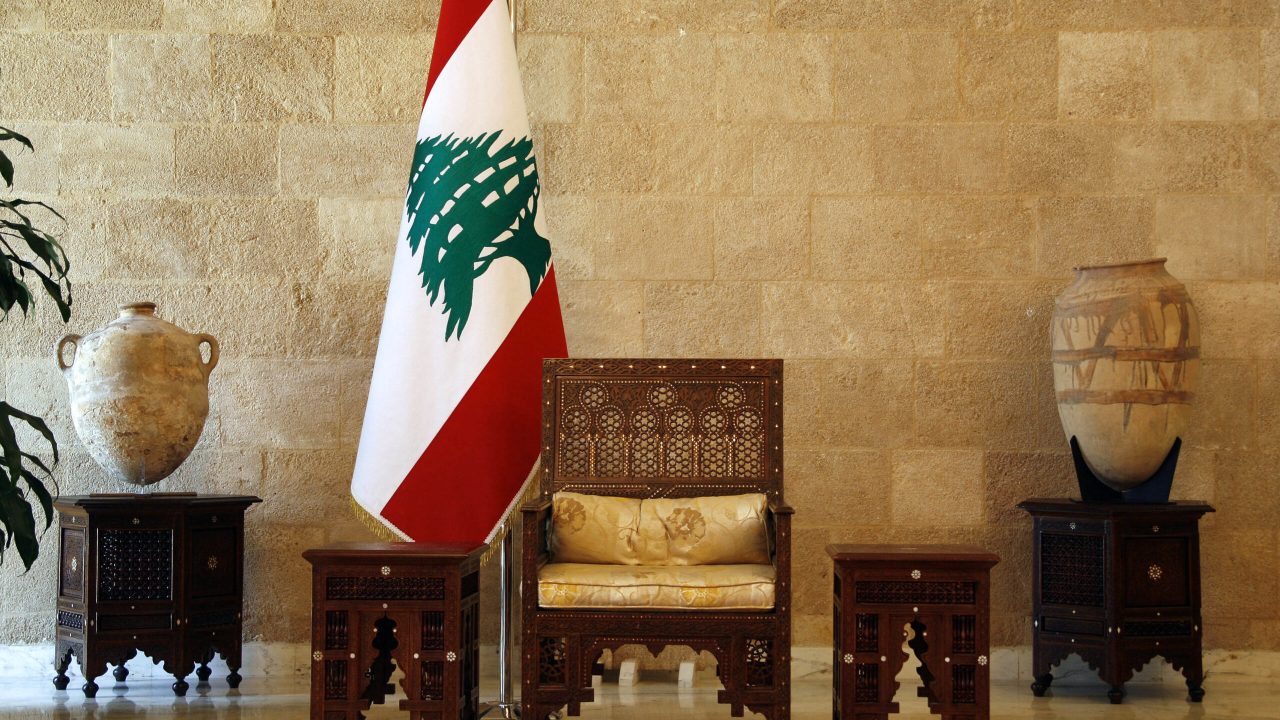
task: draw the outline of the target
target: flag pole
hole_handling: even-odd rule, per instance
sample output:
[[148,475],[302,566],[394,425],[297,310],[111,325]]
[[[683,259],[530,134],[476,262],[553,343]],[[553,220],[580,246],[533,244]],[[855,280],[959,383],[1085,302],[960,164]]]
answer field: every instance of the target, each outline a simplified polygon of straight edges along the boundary
[[511,673],[511,657],[512,641],[511,632],[512,618],[514,545],[511,524],[509,518],[500,542],[499,561],[500,586],[499,590],[500,614],[498,647],[499,665],[499,695],[497,700],[489,704],[479,717],[483,718],[491,715],[506,720],[515,720],[521,717],[518,705],[514,698],[513,685]]
[[[492,703],[480,714],[480,719],[492,715],[503,720],[519,720],[521,713],[515,699],[511,672],[513,595],[514,591],[514,548],[512,522],[515,510],[504,520],[505,528],[500,542],[499,559],[499,598],[500,608],[498,661],[499,689],[498,699]],[[518,11],[518,0],[506,0],[512,37],[514,46],[518,49],[517,15]]]

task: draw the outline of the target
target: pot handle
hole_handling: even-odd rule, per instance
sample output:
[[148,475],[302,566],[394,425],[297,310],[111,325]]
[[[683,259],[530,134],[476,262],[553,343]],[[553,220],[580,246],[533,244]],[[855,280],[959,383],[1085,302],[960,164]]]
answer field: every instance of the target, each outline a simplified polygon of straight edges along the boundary
[[219,362],[219,343],[213,335],[206,333],[193,334],[197,341],[197,349],[203,343],[208,343],[210,347],[210,356],[208,362],[203,363],[203,367],[206,379]]
[[75,355],[73,355],[71,362],[64,362],[64,350],[67,345],[71,344],[76,346],[76,352],[78,355],[78,344],[82,336],[75,334],[68,334],[60,339],[55,346],[56,359],[60,370],[65,371],[71,368],[75,360]]

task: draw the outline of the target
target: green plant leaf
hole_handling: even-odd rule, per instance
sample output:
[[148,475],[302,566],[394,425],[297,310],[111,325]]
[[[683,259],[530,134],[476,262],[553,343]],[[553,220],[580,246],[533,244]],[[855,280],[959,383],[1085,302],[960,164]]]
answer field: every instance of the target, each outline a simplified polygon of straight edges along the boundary
[[65,217],[60,214],[57,210],[42,201],[27,200],[16,198],[6,200],[0,198],[0,207],[4,207],[22,216],[26,220],[30,221],[16,209],[19,207],[26,206],[40,207],[51,213],[60,219],[65,221]]
[[21,411],[4,401],[0,401],[0,415],[6,415],[23,421],[43,436],[50,445],[56,463],[59,458],[57,444],[53,434],[44,420],[37,416]]
[[31,141],[25,136],[5,127],[0,127],[0,142],[12,140],[20,143],[26,146],[28,150],[34,151],[34,147]]
[[33,511],[30,505],[18,492],[14,487],[0,488],[0,511],[10,531],[10,539],[16,547],[26,569],[29,570],[38,555],[39,547],[35,529]]
[[[39,278],[43,290],[55,303],[64,321],[69,320],[72,300],[71,287],[67,279],[70,263],[55,233],[48,232],[38,224],[46,218],[38,210],[47,212],[65,224],[65,217],[44,202],[17,198],[0,198],[0,321],[16,306],[28,313],[36,298],[27,283],[29,272]],[[54,484],[50,466],[40,456],[22,449],[14,423],[24,423],[49,443],[55,465],[60,459],[55,437],[42,418],[19,410],[0,399],[0,563],[7,548],[15,547],[27,571],[38,557],[39,545],[33,507],[28,498],[33,495],[44,516],[44,530],[49,529],[53,519],[53,493],[45,483]],[[0,148],[0,178],[7,187],[12,187],[15,169],[10,155]],[[0,143],[15,142],[31,150],[35,148],[27,137],[0,126]]]
[[14,167],[12,163],[4,153],[0,152],[0,178],[2,178],[7,186],[12,187],[14,172]]
[[[43,512],[46,530],[53,520],[53,498],[41,479],[24,465],[29,461],[52,482],[48,466],[41,459],[20,449],[13,421],[17,420],[26,424],[42,436],[49,444],[56,464],[59,455],[56,441],[50,429],[42,418],[20,410],[4,401],[0,402],[0,480],[0,526],[7,528],[9,540],[15,545],[26,568],[30,569],[38,554],[39,545],[35,527],[34,512],[19,483],[24,483],[35,496]],[[0,544],[0,562],[3,558],[4,544]]]
[[51,470],[47,467],[42,459],[38,456],[22,450],[22,457],[38,468],[47,475],[51,474]]
[[44,529],[50,527],[53,517],[53,499],[52,495],[41,481],[34,474],[25,470],[23,474],[28,486],[32,492],[37,498],[42,510],[44,518]]

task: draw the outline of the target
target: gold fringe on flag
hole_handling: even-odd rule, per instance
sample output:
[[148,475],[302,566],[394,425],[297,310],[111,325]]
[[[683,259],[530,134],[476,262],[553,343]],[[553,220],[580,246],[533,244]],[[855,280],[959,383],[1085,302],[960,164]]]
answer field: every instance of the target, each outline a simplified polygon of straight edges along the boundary
[[[488,566],[500,550],[502,537],[506,532],[513,531],[518,527],[517,519],[522,506],[537,499],[541,491],[540,483],[536,481],[542,466],[539,460],[535,465],[510,506],[506,514],[492,532],[480,559],[482,566]],[[348,500],[354,516],[380,541],[390,543],[411,541],[360,506],[353,497],[349,495]]]
[[[535,464],[501,520],[487,540],[487,547],[481,558],[481,566],[487,566],[501,549],[503,535],[507,532],[516,532],[521,525],[518,521],[522,507],[537,498],[541,491],[540,484],[537,480],[541,471],[541,463],[539,459]],[[520,558],[512,558],[513,562],[518,562]]]
[[401,536],[358,504],[350,495],[348,499],[354,516],[363,525],[381,542],[406,542],[405,538]]
[[[359,522],[381,542],[394,543],[411,541],[401,536],[358,504],[353,497],[348,500],[353,514]],[[487,544],[480,558],[481,566],[488,566],[500,549],[502,535],[509,523],[510,518],[507,518],[499,525],[495,534],[495,539]]]
[[497,540],[490,542],[482,553],[480,559],[480,563],[482,567],[488,567],[501,550],[501,533],[499,533]]

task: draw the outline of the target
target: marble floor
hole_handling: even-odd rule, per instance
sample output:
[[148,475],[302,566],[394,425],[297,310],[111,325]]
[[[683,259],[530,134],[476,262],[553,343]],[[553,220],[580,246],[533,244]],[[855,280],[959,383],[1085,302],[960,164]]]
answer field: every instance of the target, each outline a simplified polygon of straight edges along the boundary
[[[164,679],[140,679],[129,683],[129,688],[114,685],[108,674],[95,700],[86,700],[77,689],[58,693],[42,678],[24,682],[8,679],[0,680],[0,719],[73,718],[184,718],[242,720],[294,720],[308,717],[307,687],[301,677],[247,677],[238,691],[228,691],[222,683],[192,688],[186,698],[175,699]],[[1166,683],[1131,684],[1125,704],[1117,706],[1108,705],[1102,684],[1054,687],[1052,697],[1034,698],[1023,682],[999,682],[992,685],[992,719],[1069,720],[1113,719],[1120,720],[1274,720],[1280,717],[1280,681],[1228,679],[1206,681],[1207,696],[1202,706],[1186,702],[1183,686]],[[647,678],[629,690],[607,682],[597,691],[598,702],[583,708],[583,719],[634,720],[661,717],[665,720],[730,718],[728,707],[715,704],[716,681],[712,675],[700,675],[696,689],[678,691],[672,678]],[[830,678],[824,671],[795,679],[792,717],[798,719],[827,720],[830,716]],[[934,718],[909,684],[899,691],[903,718]],[[406,717],[391,707],[375,707],[367,716],[372,720]]]

